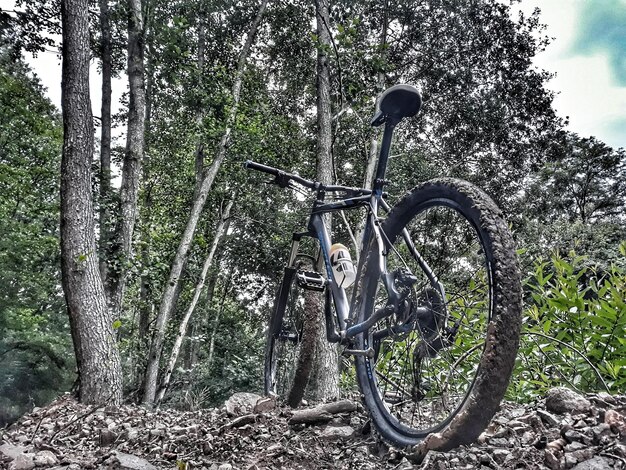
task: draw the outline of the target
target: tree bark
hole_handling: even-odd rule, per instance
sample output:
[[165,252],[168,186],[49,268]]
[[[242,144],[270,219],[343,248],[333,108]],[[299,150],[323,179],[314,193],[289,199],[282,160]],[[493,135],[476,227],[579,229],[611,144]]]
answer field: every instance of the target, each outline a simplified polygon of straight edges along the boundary
[[139,309],[138,334],[135,353],[136,361],[133,382],[138,390],[143,390],[143,382],[146,364],[146,359],[150,344],[149,330],[150,320],[155,310],[155,306],[152,299],[150,265],[151,265],[150,250],[152,242],[150,232],[153,202],[152,197],[152,189],[153,183],[150,182],[150,168],[149,149],[152,140],[151,136],[152,108],[154,84],[154,39],[150,29],[150,24],[146,23],[145,27],[146,33],[146,44],[147,58],[146,62],[145,129],[144,157],[142,167],[144,185],[142,193],[142,203],[139,217],[141,238],[139,294]]
[[117,240],[116,267],[109,275],[109,302],[113,318],[121,316],[122,303],[128,272],[127,265],[132,257],[132,242],[134,230],[138,214],[138,199],[145,139],[145,110],[146,102],[145,98],[144,67],[144,21],[141,0],[129,0],[128,5],[129,12],[128,27],[128,56],[129,100],[128,120],[126,150],[122,170],[122,179],[120,191],[120,215],[118,220],[116,236]]
[[213,323],[210,340],[209,346],[209,350],[207,358],[206,363],[207,370],[210,370],[210,367],[213,361],[215,345],[215,341],[217,333],[219,326],[219,322],[224,308],[226,297],[231,287],[233,274],[231,269],[224,282],[224,286],[220,303],[219,308],[216,313]]
[[225,123],[225,129],[216,152],[215,159],[204,175],[198,191],[194,199],[190,215],[170,270],[169,278],[163,293],[156,321],[156,329],[151,347],[146,375],[143,403],[152,404],[155,398],[158,376],[158,372],[166,326],[174,307],[175,293],[180,282],[180,276],[188,255],[197,224],[216,175],[225,157],[230,140],[231,132],[237,113],[240,97],[241,88],[246,62],[259,25],[268,2],[268,0],[262,0],[256,17],[252,24],[245,43],[240,54],[232,90],[232,104]]
[[[209,319],[212,311],[211,306],[217,282],[218,276],[217,272],[214,271],[209,279],[206,291],[206,297],[204,301],[205,305],[205,314],[199,320],[196,316],[193,323],[191,336],[196,336],[200,332],[205,331],[207,322]],[[185,369],[193,369],[198,361],[198,341],[194,341],[189,343],[188,357],[186,359]],[[207,370],[210,366],[210,362],[207,359]],[[216,324],[219,319],[217,318],[212,321]],[[217,258],[216,262],[219,263],[221,259]]]
[[80,400],[85,403],[101,404],[108,403],[120,403],[122,398],[122,377],[120,357],[116,345],[111,318],[107,310],[104,288],[100,277],[95,236],[95,225],[91,184],[94,135],[93,130],[93,120],[89,92],[89,63],[90,59],[88,0],[62,0],[63,49],[62,80],[62,102],[64,129],[64,138],[61,171],[61,226],[62,282],[66,300],[80,380]]
[[209,254],[205,260],[201,274],[195,289],[194,295],[190,304],[179,326],[179,331],[173,346],[165,373],[156,400],[157,406],[162,401],[169,385],[170,380],[180,352],[183,341],[185,337],[189,321],[194,312],[199,299],[205,284],[207,274],[212,264],[216,251],[229,223],[230,211],[234,202],[235,196],[234,193],[232,198],[227,205],[223,213],[216,229],[214,239]]
[[111,198],[111,96],[112,92],[111,83],[112,71],[111,30],[108,0],[99,0],[100,12],[100,30],[101,34],[100,49],[102,68],[101,128],[100,161],[100,196],[99,219],[99,246],[100,258],[99,265],[102,281],[106,286],[108,271],[107,256],[109,251],[110,239],[110,215],[109,206]]
[[[320,43],[317,54],[317,180],[325,184],[332,184],[332,150],[331,93],[329,61],[326,51],[331,49],[332,45],[329,28],[330,24],[328,0],[315,0],[317,33]],[[312,397],[315,401],[326,401],[337,398],[339,394],[339,373],[338,364],[339,360],[337,345],[327,342],[325,328],[319,328],[316,340],[316,352],[312,377],[310,383],[310,390]],[[323,309],[319,307],[317,320],[318,324],[324,324],[324,314]],[[330,228],[330,217],[327,221]]]

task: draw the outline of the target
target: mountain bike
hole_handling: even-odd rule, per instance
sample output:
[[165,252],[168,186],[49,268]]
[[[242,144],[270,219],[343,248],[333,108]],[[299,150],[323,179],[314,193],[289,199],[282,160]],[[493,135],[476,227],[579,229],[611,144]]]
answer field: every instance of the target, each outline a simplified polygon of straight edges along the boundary
[[[372,126],[385,126],[372,189],[323,184],[257,162],[245,161],[245,167],[273,175],[272,182],[285,189],[299,185],[315,193],[306,230],[293,234],[291,250],[270,319],[265,361],[265,393],[298,403],[311,370],[313,343],[308,327],[317,317],[314,311],[324,310],[327,341],[340,344],[344,356],[354,356],[357,380],[365,405],[379,434],[397,446],[412,446],[432,433],[441,433],[441,450],[474,441],[491,420],[506,390],[516,357],[521,325],[521,281],[512,236],[500,210],[484,192],[467,182],[446,177],[428,181],[412,189],[391,208],[384,197],[385,175],[394,128],[405,118],[415,116],[422,105],[419,91],[408,85],[395,85],[381,94]],[[348,260],[330,256],[334,248],[323,214],[364,208],[366,216],[354,285],[347,288],[342,270],[349,269]],[[324,269],[315,271],[316,257],[300,251],[300,242],[307,237],[314,239]]]

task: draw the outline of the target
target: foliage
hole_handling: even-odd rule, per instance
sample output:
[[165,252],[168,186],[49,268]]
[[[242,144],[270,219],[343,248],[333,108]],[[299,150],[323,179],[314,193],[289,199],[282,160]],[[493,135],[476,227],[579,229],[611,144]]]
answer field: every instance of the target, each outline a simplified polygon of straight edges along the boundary
[[566,133],[552,144],[556,154],[553,160],[546,162],[538,173],[532,176],[529,184],[527,201],[529,205],[527,212],[545,223],[564,219],[571,223],[578,221],[584,224],[605,222],[614,220],[623,214],[623,209],[626,205],[626,152],[623,148],[615,150],[593,137],[582,138],[575,134]]
[[4,411],[0,416],[0,425],[19,416],[29,406],[44,404],[62,390],[66,390],[73,379],[73,359],[69,329],[60,286],[58,232],[59,204],[58,198],[59,184],[58,176],[62,129],[57,111],[44,96],[44,90],[28,68],[21,60],[15,61],[10,50],[0,50],[0,172],[0,182],[3,189],[0,193],[0,360],[3,365],[0,370],[0,406]]
[[[549,261],[538,260],[525,283],[529,295],[523,321],[524,330],[513,382],[508,392],[510,397],[525,400],[541,395],[552,386],[566,384],[583,391],[601,390],[608,386],[608,391],[615,393],[623,391],[626,386],[626,270],[615,265],[602,269],[586,265],[585,258],[572,252],[565,257],[556,252]],[[626,241],[620,247],[622,257],[626,256]]]

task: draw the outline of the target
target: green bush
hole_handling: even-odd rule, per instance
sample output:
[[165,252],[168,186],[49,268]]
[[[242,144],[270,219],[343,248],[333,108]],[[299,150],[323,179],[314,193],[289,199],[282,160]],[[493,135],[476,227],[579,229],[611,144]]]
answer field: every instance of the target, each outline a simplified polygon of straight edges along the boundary
[[[524,285],[527,295],[523,321],[522,338],[515,371],[508,394],[510,398],[526,400],[542,394],[550,387],[565,384],[582,391],[606,390],[612,392],[622,392],[626,387],[626,271],[617,265],[601,268],[587,265],[586,258],[570,252],[566,258],[556,252],[549,261],[537,260]],[[620,250],[622,256],[626,256],[626,243],[622,243]]]

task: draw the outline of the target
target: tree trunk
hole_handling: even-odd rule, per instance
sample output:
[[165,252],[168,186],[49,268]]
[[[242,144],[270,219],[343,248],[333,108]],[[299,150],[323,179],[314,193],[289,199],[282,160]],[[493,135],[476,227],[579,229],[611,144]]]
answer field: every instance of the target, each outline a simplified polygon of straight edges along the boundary
[[209,270],[212,265],[213,259],[216,251],[229,223],[230,211],[234,202],[235,194],[227,205],[223,213],[216,229],[214,239],[209,253],[206,259],[191,302],[179,326],[179,331],[173,346],[163,380],[159,391],[156,400],[157,405],[161,402],[166,392],[181,349],[182,344],[186,334],[189,321],[194,312],[204,286],[206,277]]
[[111,54],[111,29],[109,13],[108,0],[100,0],[100,28],[101,32],[100,49],[102,65],[101,128],[100,163],[100,196],[99,219],[99,248],[100,258],[99,265],[102,281],[106,286],[108,268],[107,263],[110,241],[110,216],[109,205],[111,201],[111,81],[112,72]]
[[122,170],[122,179],[120,191],[120,215],[118,220],[116,237],[117,237],[116,269],[109,276],[109,301],[113,319],[121,316],[122,303],[128,272],[127,265],[132,257],[132,242],[134,230],[138,214],[138,199],[145,139],[145,108],[144,59],[144,21],[141,0],[129,0],[128,39],[128,58],[129,98],[128,120],[126,150]]
[[[196,336],[200,330],[200,332],[205,330],[207,321],[211,312],[211,306],[218,277],[218,273],[214,271],[209,279],[206,291],[205,308],[205,313],[199,320],[196,316],[192,328],[191,336]],[[187,356],[185,368],[188,369],[193,369],[198,361],[198,341],[189,342],[188,358]],[[220,259],[218,258],[216,262],[219,263]],[[207,361],[207,368],[210,365]]]
[[232,282],[233,271],[231,270],[226,277],[223,290],[222,297],[220,303],[219,308],[216,313],[213,323],[210,340],[209,349],[208,355],[206,363],[207,370],[210,370],[210,367],[213,361],[215,345],[215,341],[219,325],[220,318],[222,314],[224,307],[226,297],[231,286]]
[[80,381],[80,400],[85,403],[101,404],[108,403],[120,404],[122,397],[122,377],[120,357],[116,345],[111,318],[107,310],[105,294],[99,271],[95,234],[95,225],[91,185],[94,135],[93,130],[93,120],[89,92],[89,63],[90,59],[88,0],[62,0],[63,51],[62,80],[62,102],[64,129],[64,138],[61,171],[61,226],[62,282],[67,304]]
[[152,186],[150,182],[150,171],[149,148],[151,144],[151,130],[153,91],[154,87],[154,54],[153,39],[147,24],[146,26],[147,49],[148,53],[147,64],[145,108],[145,142],[143,168],[144,188],[142,194],[142,213],[140,214],[141,250],[140,254],[141,272],[139,283],[139,321],[135,355],[137,359],[135,366],[135,376],[133,382],[138,390],[143,390],[143,382],[146,363],[145,358],[148,352],[150,344],[149,330],[150,320],[156,309],[151,297],[150,254],[151,241],[150,228],[152,213]]
[[[317,54],[317,180],[325,184],[332,184],[332,146],[331,97],[330,76],[328,58],[326,51],[331,49],[332,45],[329,28],[330,24],[328,0],[316,0],[316,15],[317,33],[320,43]],[[316,353],[310,386],[312,398],[316,401],[326,401],[337,398],[339,394],[339,387],[338,350],[337,345],[327,342],[325,328],[319,328],[316,343]],[[323,308],[318,308],[318,324],[324,324],[324,315]],[[331,226],[329,218],[327,226]]]
[[190,215],[171,268],[169,278],[164,290],[156,321],[156,329],[151,347],[146,375],[143,403],[152,404],[155,398],[158,376],[158,372],[166,326],[174,307],[175,293],[180,281],[182,270],[187,258],[195,230],[209,192],[216,175],[226,155],[232,129],[237,113],[245,65],[255,36],[268,0],[262,0],[256,17],[251,27],[239,58],[236,74],[232,89],[232,105],[227,117],[224,131],[213,162],[204,175],[200,187],[194,199]]

